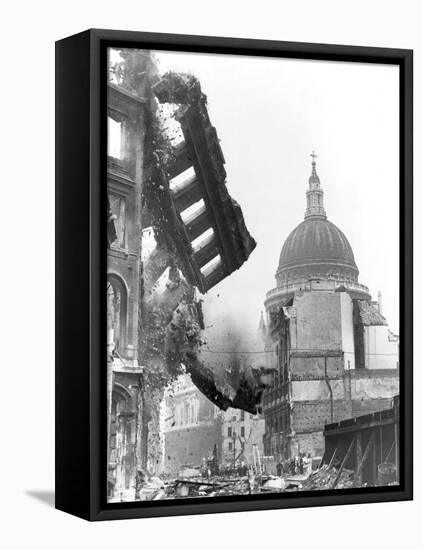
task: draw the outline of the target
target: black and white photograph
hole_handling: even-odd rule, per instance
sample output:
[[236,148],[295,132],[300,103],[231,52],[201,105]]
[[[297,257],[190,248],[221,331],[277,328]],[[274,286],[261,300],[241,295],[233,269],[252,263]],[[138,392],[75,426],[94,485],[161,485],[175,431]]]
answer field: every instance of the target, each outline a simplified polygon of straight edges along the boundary
[[418,154],[423,148],[423,43],[421,2],[308,0],[297,2],[278,0],[202,3],[197,0],[30,2],[9,3],[3,11],[2,161],[3,280],[1,546],[7,550],[117,550],[129,546],[150,550],[240,550],[268,546],[309,550],[398,550],[419,540],[423,475],[419,457],[423,456],[423,402],[419,393],[423,253],[423,184],[423,167]]
[[103,396],[107,414],[107,477],[103,482],[109,503],[122,503],[277,494],[282,499],[290,493],[365,489],[371,487],[398,487],[401,478],[400,427],[400,204],[400,85],[399,65],[111,47],[107,50],[107,216],[107,347],[107,396]]

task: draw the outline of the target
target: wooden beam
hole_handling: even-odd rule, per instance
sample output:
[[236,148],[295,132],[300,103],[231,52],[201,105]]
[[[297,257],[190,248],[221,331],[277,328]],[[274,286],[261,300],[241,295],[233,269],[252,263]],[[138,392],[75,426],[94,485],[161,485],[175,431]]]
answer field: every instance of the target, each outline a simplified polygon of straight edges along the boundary
[[380,450],[380,459],[379,457],[380,462],[378,463],[382,463],[383,461],[383,438],[382,427],[380,427],[379,430],[379,442]]
[[[396,420],[393,418],[389,419],[381,420],[372,422],[362,423],[361,424],[358,420],[356,424],[347,426],[342,426],[338,428],[332,428],[324,430],[324,436],[333,436],[342,434],[355,432],[359,430],[371,429],[372,428],[377,428],[381,426],[385,426],[395,424]],[[358,416],[357,420],[361,418]]]
[[391,446],[389,451],[383,462],[387,463],[389,460],[391,454],[394,449],[395,445],[395,439]]
[[358,473],[358,468],[361,463],[363,455],[362,450],[362,433],[360,430],[358,433],[357,431],[356,442],[356,473],[355,480],[353,480],[358,482],[356,483],[362,484],[362,474],[361,469]]
[[335,457],[337,453],[337,448],[335,448],[335,450],[330,461],[328,465],[328,471],[333,465],[333,464]]
[[373,446],[372,459],[372,464],[373,482],[376,486],[377,484],[377,453],[376,455],[377,449],[376,440],[376,436],[374,436]]
[[373,444],[374,437],[374,433],[372,433],[365,450],[360,463],[358,465],[356,471],[354,480],[354,484],[356,484],[361,478],[362,471],[363,467],[366,462]]
[[396,481],[399,482],[399,469],[400,465],[399,464],[399,460],[398,431],[398,424],[397,421],[394,425],[394,429],[395,455],[396,477]]
[[348,460],[351,454],[353,448],[356,442],[356,435],[351,442],[349,446],[346,454],[344,458],[338,471],[338,473],[335,479],[331,488],[334,490],[339,480],[346,463]]

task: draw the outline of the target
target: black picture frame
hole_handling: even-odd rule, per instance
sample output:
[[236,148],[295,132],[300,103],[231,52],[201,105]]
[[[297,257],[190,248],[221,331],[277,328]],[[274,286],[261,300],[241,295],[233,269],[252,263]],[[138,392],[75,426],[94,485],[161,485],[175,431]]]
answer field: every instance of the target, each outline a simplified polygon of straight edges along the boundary
[[[92,29],[56,42],[56,408],[56,508],[88,520],[101,520],[333,505],[412,500],[413,467],[412,320],[412,261],[413,95],[413,50],[197,36]],[[106,47],[129,47],[196,52],[398,65],[400,77],[400,322],[401,338],[400,361],[400,462],[402,466],[399,486],[394,486],[326,491],[229,497],[203,498],[187,501],[179,500],[106,504],[106,459],[105,378],[102,366],[105,360],[105,302],[102,296],[106,272],[105,199],[106,139]]]

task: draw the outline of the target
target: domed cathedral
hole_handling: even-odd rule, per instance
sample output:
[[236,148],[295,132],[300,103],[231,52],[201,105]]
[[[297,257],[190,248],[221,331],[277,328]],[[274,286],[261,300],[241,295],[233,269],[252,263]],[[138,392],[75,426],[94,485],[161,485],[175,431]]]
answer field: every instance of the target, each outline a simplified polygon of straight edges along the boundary
[[269,363],[275,370],[274,384],[265,391],[263,405],[265,420],[265,454],[281,460],[298,456],[302,453],[318,456],[324,453],[324,428],[326,424],[389,408],[392,398],[399,392],[398,361],[399,338],[390,331],[381,309],[381,300],[373,302],[368,288],[359,282],[359,272],[351,246],[346,236],[337,226],[328,220],[324,206],[324,194],[316,168],[316,156],[313,151],[311,172],[306,193],[306,209],[304,219],[288,236],[283,244],[276,273],[276,287],[266,294],[265,304],[266,312],[265,343]]
[[292,297],[295,291],[309,289],[316,285],[324,285],[325,289],[335,289],[339,287],[344,287],[357,298],[365,300],[370,300],[369,288],[358,283],[359,271],[356,264],[352,248],[346,236],[337,226],[328,220],[324,206],[324,194],[316,168],[316,155],[312,152],[312,170],[306,193],[307,205],[304,219],[288,236],[282,248],[276,275],[276,288],[267,293],[265,308],[270,308],[288,297]]

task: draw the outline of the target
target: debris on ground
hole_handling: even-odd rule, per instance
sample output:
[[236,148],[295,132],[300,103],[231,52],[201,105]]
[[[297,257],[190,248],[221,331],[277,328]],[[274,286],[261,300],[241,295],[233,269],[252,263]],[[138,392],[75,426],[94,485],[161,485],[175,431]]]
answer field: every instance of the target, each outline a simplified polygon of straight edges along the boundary
[[285,488],[286,484],[285,480],[281,477],[273,476],[271,478],[265,481],[262,485],[262,489],[267,490],[271,492],[277,491],[281,491]]
[[155,500],[237,495],[322,490],[331,490],[336,480],[336,489],[354,488],[354,470],[343,468],[339,476],[339,468],[332,466],[324,465],[310,474],[296,475],[284,474],[277,476],[266,473],[258,474],[251,471],[246,475],[240,476],[226,476],[218,475],[205,478],[201,476],[188,478],[182,477],[175,479],[164,481],[158,478],[151,478],[149,482],[144,485],[140,492],[140,500]]
[[250,475],[230,477],[214,476],[205,479],[201,477],[186,479],[188,478],[179,478],[166,481],[153,482],[153,479],[145,483],[139,493],[139,500],[154,500],[188,498],[219,496],[243,495],[284,491],[285,486],[285,482],[282,477],[274,476],[269,474],[257,475]]
[[[309,476],[301,485],[301,490],[321,490],[332,489],[339,472],[339,470],[335,467],[328,468],[325,464],[324,466]],[[344,468],[342,471],[336,484],[336,489],[352,488],[354,484],[354,471],[349,469]]]

